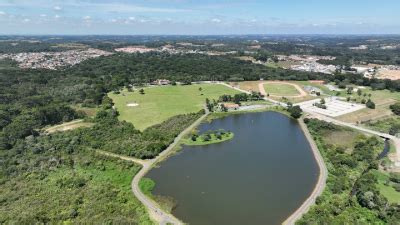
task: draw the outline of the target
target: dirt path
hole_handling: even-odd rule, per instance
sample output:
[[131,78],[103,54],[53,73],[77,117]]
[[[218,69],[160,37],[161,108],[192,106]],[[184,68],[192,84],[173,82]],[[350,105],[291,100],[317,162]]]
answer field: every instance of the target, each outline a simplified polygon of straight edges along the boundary
[[182,138],[186,135],[193,129],[196,127],[208,116],[209,112],[207,109],[205,115],[203,115],[192,124],[183,131],[175,138],[173,143],[169,145],[167,149],[160,153],[156,158],[149,160],[143,160],[135,158],[98,150],[97,153],[101,154],[137,163],[142,165],[142,169],[135,175],[131,183],[131,187],[134,194],[142,203],[146,207],[151,218],[159,224],[172,224],[183,225],[183,222],[182,222],[171,214],[163,211],[157,203],[153,200],[144,194],[142,192],[139,187],[139,182],[145,175],[148,171],[152,169],[155,164],[165,159],[169,155],[174,152],[174,149]]
[[264,87],[264,84],[269,84],[267,83],[274,84],[284,84],[293,86],[299,93],[298,95],[293,96],[273,95],[270,94],[269,96],[274,97],[283,97],[298,98],[305,97],[308,95],[299,85],[291,83],[278,81],[266,81],[268,82],[263,82],[258,84],[259,90],[262,95],[267,96],[267,94]]

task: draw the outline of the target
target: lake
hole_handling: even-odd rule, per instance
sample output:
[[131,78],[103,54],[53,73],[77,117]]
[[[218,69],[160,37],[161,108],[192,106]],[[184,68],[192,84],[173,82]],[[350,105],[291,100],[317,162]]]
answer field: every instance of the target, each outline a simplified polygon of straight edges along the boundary
[[182,221],[191,225],[205,225],[280,224],[296,210],[312,192],[319,176],[319,168],[315,160],[310,146],[297,121],[277,112],[258,112],[233,115],[214,120],[210,123],[203,123],[198,128],[200,133],[209,130],[224,129],[235,134],[234,138],[228,141],[216,144],[199,146],[183,146],[182,151],[162,162],[159,167],[151,170],[146,176],[157,182],[152,194],[173,197],[178,203],[172,214]]

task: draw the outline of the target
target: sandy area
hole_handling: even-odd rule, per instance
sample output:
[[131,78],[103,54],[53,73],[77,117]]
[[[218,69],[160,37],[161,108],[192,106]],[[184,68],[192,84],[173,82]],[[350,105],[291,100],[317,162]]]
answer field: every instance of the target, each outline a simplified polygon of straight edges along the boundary
[[377,78],[381,79],[385,79],[396,80],[400,79],[400,70],[394,70],[384,69],[380,69],[378,73]]

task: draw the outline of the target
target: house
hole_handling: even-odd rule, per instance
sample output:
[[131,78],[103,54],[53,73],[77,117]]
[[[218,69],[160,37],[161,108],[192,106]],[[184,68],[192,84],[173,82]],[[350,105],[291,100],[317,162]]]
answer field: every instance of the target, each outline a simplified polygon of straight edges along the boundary
[[235,110],[239,109],[240,106],[238,104],[232,103],[223,103],[222,105],[221,103],[221,107],[223,105],[228,111],[231,110]]
[[157,85],[169,85],[170,83],[170,81],[165,79],[158,79],[154,81],[150,84]]

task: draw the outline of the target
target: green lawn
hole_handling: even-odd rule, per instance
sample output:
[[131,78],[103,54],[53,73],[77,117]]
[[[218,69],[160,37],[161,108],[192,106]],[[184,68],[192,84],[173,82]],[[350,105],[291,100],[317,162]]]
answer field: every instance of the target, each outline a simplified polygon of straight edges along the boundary
[[[116,107],[120,114],[119,119],[128,121],[133,123],[136,128],[143,130],[148,127],[160,123],[173,116],[188,113],[197,112],[203,108],[206,98],[215,99],[224,94],[228,94],[232,95],[239,92],[224,86],[216,84],[198,84],[200,85],[174,86],[150,87],[144,89],[145,94],[140,94],[139,91],[129,92],[125,90],[119,94],[109,93],[109,97],[113,99]],[[126,106],[130,103],[137,103],[137,106]],[[203,89],[200,92],[199,88]]]
[[377,170],[373,172],[377,175],[378,179],[378,183],[377,187],[378,187],[382,195],[386,197],[390,203],[400,203],[400,192],[397,192],[391,185],[389,181],[389,184],[385,184],[387,183],[389,179],[389,175],[383,172]]
[[271,95],[284,96],[295,96],[299,94],[300,94],[296,89],[296,88],[291,85],[286,84],[272,83],[265,83],[264,86],[265,91]]

